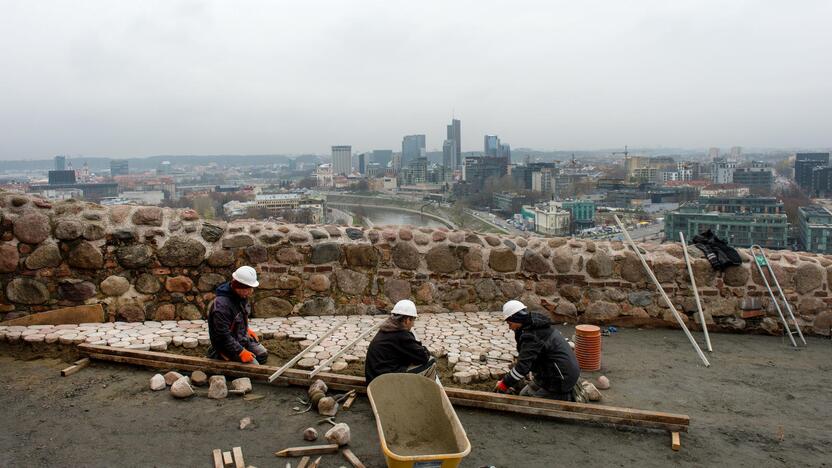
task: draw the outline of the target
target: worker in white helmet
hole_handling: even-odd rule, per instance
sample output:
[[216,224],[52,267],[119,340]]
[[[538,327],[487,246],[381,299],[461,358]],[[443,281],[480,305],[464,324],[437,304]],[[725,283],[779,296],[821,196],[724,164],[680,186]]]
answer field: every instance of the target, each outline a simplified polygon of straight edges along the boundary
[[365,366],[365,377],[368,384],[375,378],[381,375],[389,373],[416,373],[432,379],[436,377],[436,363],[426,347],[421,344],[412,331],[417,315],[416,305],[410,300],[401,300],[396,303],[389,318],[382,324],[378,332],[371,342],[366,353]]
[[248,319],[251,312],[251,307],[248,300],[259,285],[256,271],[251,266],[242,266],[233,272],[231,281],[222,284],[216,288],[216,298],[209,307],[208,314],[208,325],[211,344],[207,354],[210,358],[227,360],[255,364],[264,364],[268,357],[268,350],[260,343],[256,334],[248,327]]
[[520,390],[520,395],[570,401],[575,401],[574,388],[580,376],[580,369],[575,355],[569,345],[547,316],[537,313],[529,312],[522,302],[512,299],[503,306],[502,316],[510,329],[514,331],[518,356],[513,367],[496,385],[495,391],[499,393],[513,393],[525,380],[529,372],[534,377]]

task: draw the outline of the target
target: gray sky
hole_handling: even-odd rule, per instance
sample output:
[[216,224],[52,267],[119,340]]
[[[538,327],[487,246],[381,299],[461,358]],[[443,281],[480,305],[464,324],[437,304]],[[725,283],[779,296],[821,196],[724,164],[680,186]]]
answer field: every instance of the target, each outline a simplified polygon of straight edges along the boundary
[[481,150],[483,133],[495,133],[514,147],[569,149],[623,146],[748,146],[815,147],[832,145],[832,3],[828,1],[523,1],[294,1],[90,1],[0,0],[0,159],[48,158],[56,154],[125,157],[160,154],[327,153],[332,144],[351,144],[356,152],[380,147],[399,150],[403,134],[426,133],[428,149],[440,149],[452,112],[462,120],[463,150]]

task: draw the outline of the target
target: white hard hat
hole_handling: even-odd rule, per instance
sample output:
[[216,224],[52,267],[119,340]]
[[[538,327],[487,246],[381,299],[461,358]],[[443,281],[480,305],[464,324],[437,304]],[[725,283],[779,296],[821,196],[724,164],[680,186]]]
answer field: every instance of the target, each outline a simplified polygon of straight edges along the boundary
[[516,313],[522,310],[526,309],[526,306],[521,302],[517,300],[510,300],[504,304],[502,311],[503,320],[507,319]]
[[417,317],[417,311],[415,303],[413,301],[404,299],[406,300],[401,300],[396,303],[391,313],[394,314],[412,317]]
[[254,268],[247,266],[243,266],[235,270],[232,274],[232,278],[238,282],[247,286],[254,288],[259,286],[259,283],[257,279],[257,274]]

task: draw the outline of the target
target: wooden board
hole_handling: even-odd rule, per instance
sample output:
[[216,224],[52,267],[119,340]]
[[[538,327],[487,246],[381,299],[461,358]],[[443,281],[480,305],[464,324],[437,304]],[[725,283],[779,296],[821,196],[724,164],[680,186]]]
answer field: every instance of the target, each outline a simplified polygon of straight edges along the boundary
[[365,466],[357,456],[348,448],[343,448],[341,452],[344,457],[349,461],[354,468],[365,468]]
[[223,457],[224,465],[231,465],[233,462],[232,456],[231,452],[227,451],[222,452]]
[[244,461],[242,452],[241,447],[232,447],[233,458],[234,457],[235,468],[247,468]]
[[77,361],[71,366],[61,370],[61,376],[68,376],[73,374],[88,366],[90,362],[90,358],[84,358]]
[[308,465],[310,461],[310,457],[308,456],[303,456],[297,466],[297,468],[308,468]]
[[681,448],[680,441],[680,436],[679,432],[671,432],[671,447],[673,451],[677,451]]
[[[636,427],[654,428],[686,433],[690,418],[685,415],[597,405],[500,394],[448,387],[444,390],[453,404],[460,406],[497,410],[525,414],[534,414],[555,419]],[[95,359],[126,363],[159,369],[175,369],[188,371],[199,370],[233,376],[246,377],[256,380],[266,380],[277,368],[266,366],[253,366],[241,363],[213,360],[207,358],[166,353],[81,344],[77,349]],[[325,381],[330,388],[337,390],[353,390],[366,393],[366,384],[362,377],[322,373],[318,376]],[[289,368],[279,379],[291,385],[308,386],[311,382],[309,372]]]
[[17,326],[44,325],[78,324],[85,323],[101,323],[105,321],[104,311],[101,304],[95,304],[91,305],[86,305],[62,308],[44,312],[32,314],[22,317],[0,322],[0,325]]
[[214,468],[223,468],[224,464],[222,453],[223,452],[219,449],[214,449],[212,452],[213,461],[214,465]]
[[354,393],[349,396],[345,402],[342,407],[345,410],[349,410],[352,405],[356,399],[357,397],[357,393]]
[[316,455],[334,453],[338,451],[339,446],[336,444],[326,444],[324,445],[301,446],[295,447],[290,447],[274,453],[276,456],[287,457],[293,456]]

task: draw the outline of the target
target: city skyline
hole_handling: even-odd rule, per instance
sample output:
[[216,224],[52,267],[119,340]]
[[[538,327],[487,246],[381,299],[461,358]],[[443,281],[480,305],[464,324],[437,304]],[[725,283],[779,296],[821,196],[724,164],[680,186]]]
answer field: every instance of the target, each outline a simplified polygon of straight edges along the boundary
[[710,147],[715,146],[827,148],[832,144],[832,121],[828,117],[832,61],[823,59],[832,40],[826,21],[832,14],[830,2],[641,2],[627,5],[609,1],[595,7],[565,2],[523,3],[516,5],[425,2],[418,5],[352,2],[281,5],[254,1],[244,10],[229,4],[148,1],[137,4],[92,1],[83,5],[9,0],[0,9],[0,57],[7,72],[0,76],[0,129],[0,160],[49,158],[57,154],[107,155],[118,159],[151,154],[326,154],[330,145],[348,141],[357,151],[399,147],[402,135],[425,133],[428,151],[442,151],[448,118],[461,118],[466,125],[462,153],[478,148],[475,136],[496,134],[516,147],[593,149],[630,146]]

